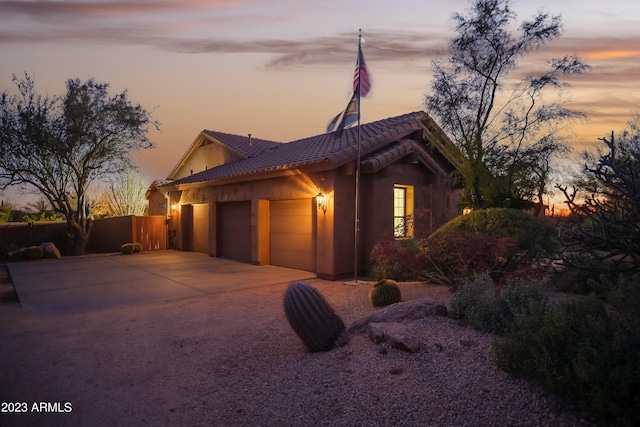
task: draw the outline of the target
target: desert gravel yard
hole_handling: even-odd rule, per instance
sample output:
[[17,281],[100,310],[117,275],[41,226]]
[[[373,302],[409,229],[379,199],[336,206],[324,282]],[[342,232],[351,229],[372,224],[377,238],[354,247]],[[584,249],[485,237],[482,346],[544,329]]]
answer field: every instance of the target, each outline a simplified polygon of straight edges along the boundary
[[[325,353],[309,353],[288,325],[282,307],[282,296],[289,283],[186,298],[174,301],[64,316],[35,317],[15,302],[0,302],[0,393],[2,402],[26,403],[27,413],[0,413],[0,426],[19,426],[327,426],[563,426],[588,425],[563,404],[527,381],[513,379],[494,366],[491,353],[493,336],[478,332],[443,316],[410,322],[409,326],[424,342],[425,347],[414,355],[393,349],[382,355],[366,336],[354,335],[348,345]],[[366,297],[371,285],[363,281],[354,286],[314,279],[309,282],[319,290],[348,325],[374,311]],[[404,301],[427,297],[448,304],[452,296],[446,288],[421,284],[400,284]],[[33,409],[56,410],[60,412],[38,412]]]

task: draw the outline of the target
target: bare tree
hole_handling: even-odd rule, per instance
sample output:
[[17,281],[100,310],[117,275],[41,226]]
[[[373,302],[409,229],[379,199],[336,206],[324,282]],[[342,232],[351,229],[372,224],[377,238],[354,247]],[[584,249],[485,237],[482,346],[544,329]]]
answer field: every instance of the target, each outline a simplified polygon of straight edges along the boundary
[[504,205],[506,201],[520,199],[528,193],[537,193],[536,188],[527,187],[537,181],[537,189],[541,188],[540,179],[548,176],[538,174],[535,181],[532,171],[525,180],[522,175],[538,160],[543,169],[557,151],[567,149],[558,133],[565,120],[582,117],[580,113],[568,109],[559,102],[548,102],[548,90],[555,90],[557,95],[566,84],[561,82],[561,76],[580,74],[590,68],[574,55],[550,61],[548,69],[539,76],[528,76],[513,86],[507,87],[509,74],[517,68],[518,60],[547,42],[559,37],[561,32],[561,17],[540,12],[519,26],[519,34],[515,34],[509,29],[516,19],[508,0],[473,0],[467,15],[453,14],[456,36],[450,41],[448,61],[434,61],[434,75],[431,94],[424,97],[428,112],[436,118],[458,147],[464,158],[458,177],[465,188],[465,203],[476,208]]
[[24,79],[12,78],[20,94],[10,95],[6,90],[0,97],[0,184],[5,188],[9,186],[21,186],[45,197],[55,210],[65,216],[72,239],[73,253],[79,255],[83,253],[92,227],[91,207],[87,200],[87,192],[91,184],[98,179],[127,170],[131,163],[130,157],[131,151],[154,147],[146,136],[149,126],[159,127],[157,123],[150,120],[150,113],[140,105],[135,105],[130,102],[126,91],[114,96],[108,94],[109,85],[96,82],[92,79],[82,82],[78,79],[69,79],[66,84],[67,92],[65,96],[41,96],[35,92],[33,79],[25,73]]
[[110,179],[106,186],[102,191],[93,207],[93,211],[95,215],[109,217],[135,215],[144,215],[147,209],[146,191],[148,187],[146,179],[135,169],[131,168],[125,174],[116,176],[115,179]]
[[[588,154],[581,186],[574,186],[571,191],[566,187],[557,186],[563,193],[574,220],[575,229],[572,235],[574,247],[578,248],[581,258],[570,257],[566,260],[569,265],[596,273],[613,274],[624,272],[640,272],[640,117],[636,117],[636,121],[631,123],[630,129],[620,132],[617,141],[612,131],[611,138],[601,138],[608,150],[608,154],[599,152],[600,158],[596,159]],[[580,188],[585,192],[584,198],[578,197]]]

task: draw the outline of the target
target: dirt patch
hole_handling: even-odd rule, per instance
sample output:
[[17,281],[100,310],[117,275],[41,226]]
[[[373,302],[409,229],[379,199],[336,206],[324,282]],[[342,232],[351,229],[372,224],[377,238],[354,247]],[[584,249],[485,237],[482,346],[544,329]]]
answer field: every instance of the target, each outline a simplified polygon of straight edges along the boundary
[[[446,316],[409,323],[426,345],[415,355],[393,349],[382,355],[365,336],[353,336],[348,346],[323,353],[309,353],[287,323],[280,301],[288,283],[265,287],[190,298],[170,302],[77,315],[41,318],[34,317],[14,302],[0,303],[0,361],[0,393],[3,402],[25,402],[31,410],[35,402],[59,403],[50,407],[71,412],[2,414],[0,425],[171,425],[278,426],[321,425],[326,426],[395,425],[573,425],[581,423],[567,407],[528,382],[513,379],[495,368],[491,354],[492,336],[464,327]],[[374,311],[367,298],[371,284],[363,282],[354,286],[313,279],[314,284],[348,325]],[[401,283],[403,300],[430,298],[449,304],[452,295],[446,288],[416,283]]]

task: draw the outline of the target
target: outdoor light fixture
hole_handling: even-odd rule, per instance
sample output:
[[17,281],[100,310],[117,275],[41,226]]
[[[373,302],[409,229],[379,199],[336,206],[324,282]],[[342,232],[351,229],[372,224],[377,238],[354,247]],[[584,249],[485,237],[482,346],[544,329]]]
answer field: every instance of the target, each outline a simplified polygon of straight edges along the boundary
[[322,210],[325,215],[327,210],[328,204],[328,199],[329,199],[328,195],[324,194],[323,194],[321,190],[316,197],[316,201],[318,210]]
[[172,211],[176,211],[177,207],[177,204],[172,204],[171,207]]

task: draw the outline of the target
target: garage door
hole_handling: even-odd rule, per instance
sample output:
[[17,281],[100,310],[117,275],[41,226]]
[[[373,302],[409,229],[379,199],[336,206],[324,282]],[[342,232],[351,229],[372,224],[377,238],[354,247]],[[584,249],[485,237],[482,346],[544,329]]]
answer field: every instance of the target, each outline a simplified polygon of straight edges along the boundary
[[313,199],[270,201],[270,263],[274,265],[314,272],[316,271],[316,220]]
[[246,261],[251,261],[251,201],[244,202],[235,202],[219,203],[217,206],[217,216],[218,256],[231,259]]
[[192,251],[209,254],[209,208],[208,204],[197,204],[193,206],[193,220],[192,243]]

